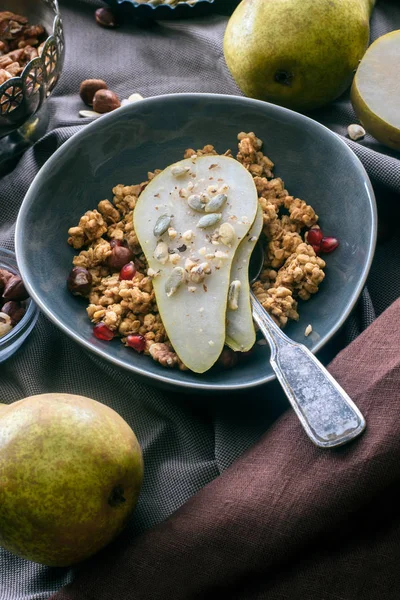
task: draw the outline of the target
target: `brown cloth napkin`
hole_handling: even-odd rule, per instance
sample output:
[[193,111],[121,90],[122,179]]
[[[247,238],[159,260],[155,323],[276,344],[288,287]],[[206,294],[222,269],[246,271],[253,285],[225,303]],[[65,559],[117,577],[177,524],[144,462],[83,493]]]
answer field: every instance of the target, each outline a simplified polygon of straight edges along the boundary
[[361,438],[347,446],[331,451],[317,448],[309,441],[292,411],[287,411],[259,441],[218,478],[204,488],[166,521],[135,539],[130,540],[123,536],[85,565],[74,582],[53,596],[52,600],[181,600],[207,598],[295,600],[399,600],[400,593],[400,299],[332,362],[329,369],[358,405],[367,419],[367,430]]

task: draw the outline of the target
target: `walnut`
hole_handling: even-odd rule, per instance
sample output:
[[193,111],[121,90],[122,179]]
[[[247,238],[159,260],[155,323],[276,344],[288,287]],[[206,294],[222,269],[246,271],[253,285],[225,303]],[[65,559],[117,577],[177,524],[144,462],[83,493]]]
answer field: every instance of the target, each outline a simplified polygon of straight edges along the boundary
[[121,216],[119,212],[112,204],[109,200],[101,200],[98,205],[98,210],[102,215],[104,219],[107,224],[116,223],[120,220]]
[[150,342],[148,345],[148,349],[150,354],[154,360],[158,362],[163,366],[172,368],[178,366],[184,371],[184,366],[174,351],[169,343],[154,343]]
[[68,243],[76,249],[78,249],[99,238],[107,231],[107,227],[101,214],[96,210],[91,211],[87,211],[80,219],[78,226],[72,227],[68,230],[69,236]]
[[110,254],[112,250],[109,242],[101,238],[97,240],[86,250],[81,251],[78,255],[74,257],[73,261],[73,265],[83,267],[89,270],[104,263]]

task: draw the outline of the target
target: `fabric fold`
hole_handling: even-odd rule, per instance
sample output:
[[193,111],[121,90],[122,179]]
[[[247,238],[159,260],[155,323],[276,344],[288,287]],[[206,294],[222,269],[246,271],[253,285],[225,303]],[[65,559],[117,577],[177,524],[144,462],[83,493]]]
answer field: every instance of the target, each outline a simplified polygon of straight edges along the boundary
[[[215,597],[240,598],[344,598],[394,598],[393,582],[400,585],[400,575],[394,563],[400,556],[398,501],[400,497],[400,418],[400,349],[398,343],[400,328],[400,299],[334,360],[328,368],[358,405],[367,420],[367,431],[352,444],[333,450],[323,450],[311,445],[293,411],[288,411],[278,420],[255,446],[249,450],[218,478],[204,488],[166,521],[132,541],[123,537],[83,567],[75,582],[54,596],[53,600],[109,600],[114,599],[157,600],[163,598],[178,600]],[[344,595],[335,585],[331,596],[320,576],[310,582],[311,572],[319,564],[326,564],[326,576],[331,578],[342,559],[340,548],[351,563],[362,556],[365,582],[370,581],[371,587],[356,581],[359,591],[353,595]],[[380,596],[371,595],[376,577],[380,578]],[[386,568],[390,577],[382,580],[379,571]],[[371,551],[373,546],[381,547],[379,552]],[[295,579],[297,588],[291,591]]]

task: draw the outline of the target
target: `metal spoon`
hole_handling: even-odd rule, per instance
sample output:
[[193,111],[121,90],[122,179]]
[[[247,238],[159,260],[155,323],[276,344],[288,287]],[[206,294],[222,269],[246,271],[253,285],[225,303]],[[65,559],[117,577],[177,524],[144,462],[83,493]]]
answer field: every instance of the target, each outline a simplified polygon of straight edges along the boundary
[[[345,444],[362,433],[366,426],[365,419],[355,404],[314,355],[302,344],[295,342],[285,335],[257,299],[251,290],[252,313],[254,320],[269,343],[271,350],[270,363],[290,402],[310,439],[319,447],[330,448]],[[253,252],[250,264],[250,280],[253,284],[258,278],[263,266],[264,252],[259,242]]]

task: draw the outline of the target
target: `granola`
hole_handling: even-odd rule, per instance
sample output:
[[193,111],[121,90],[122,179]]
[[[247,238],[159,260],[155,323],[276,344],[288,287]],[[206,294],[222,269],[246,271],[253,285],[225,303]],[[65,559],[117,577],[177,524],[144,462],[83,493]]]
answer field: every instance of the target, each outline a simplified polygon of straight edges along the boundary
[[[125,345],[143,351],[165,367],[186,369],[170,343],[157,308],[152,282],[158,273],[149,268],[134,229],[133,214],[138,197],[160,169],[148,173],[147,180],[136,185],[119,184],[113,188],[113,201],[105,199],[99,202],[97,209],[87,211],[76,226],[70,227],[68,242],[73,248],[81,251],[73,258],[73,266],[86,268],[92,281],[90,292],[82,295],[88,300],[87,315],[96,327],[105,327],[112,337],[117,335]],[[274,164],[262,151],[263,143],[253,132],[247,133],[241,132],[238,136],[238,152],[235,158],[253,175],[263,216],[263,231],[260,238],[265,250],[264,266],[259,278],[253,285],[255,295],[279,326],[284,327],[289,320],[299,320],[298,300],[307,300],[317,292],[324,277],[325,261],[317,255],[313,246],[307,242],[307,231],[317,225],[318,217],[313,208],[304,201],[289,194],[281,178],[275,177],[273,172]],[[134,276],[123,279],[119,268],[113,268],[110,257],[116,245],[129,249]],[[184,158],[219,154],[211,144],[199,149],[186,149]],[[223,155],[232,157],[231,149]],[[173,240],[173,227],[169,233]]]

